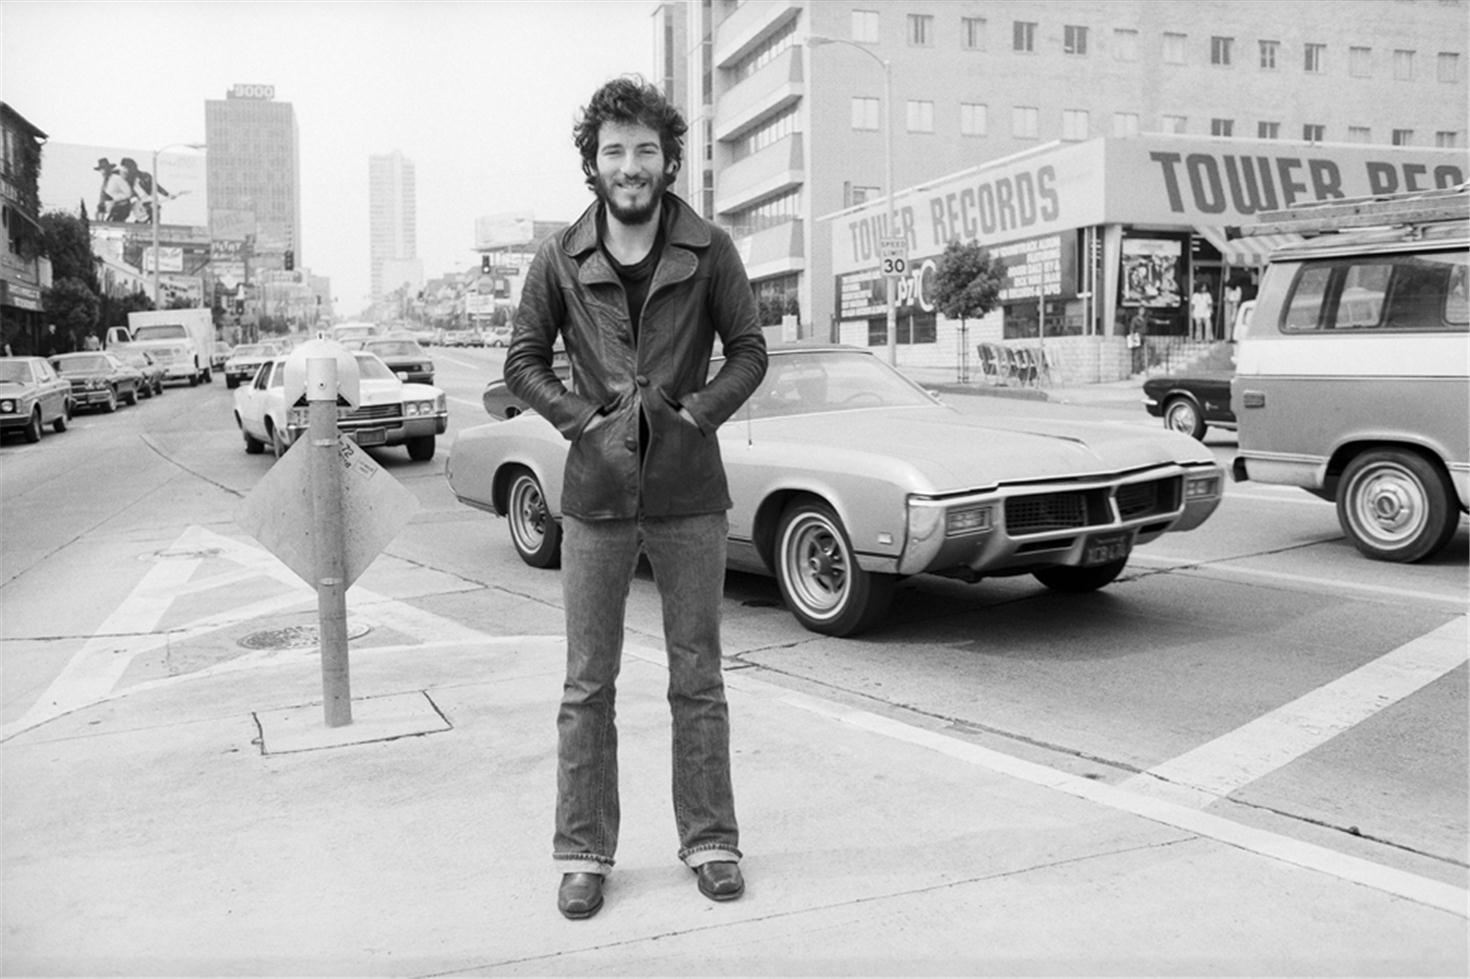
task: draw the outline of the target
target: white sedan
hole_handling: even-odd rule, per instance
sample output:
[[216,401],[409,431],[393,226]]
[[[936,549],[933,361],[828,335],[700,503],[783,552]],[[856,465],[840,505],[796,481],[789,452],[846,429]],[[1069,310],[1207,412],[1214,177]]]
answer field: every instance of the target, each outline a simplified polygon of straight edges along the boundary
[[[354,353],[360,375],[360,404],[354,408],[339,407],[339,430],[362,446],[405,445],[412,460],[425,461],[434,458],[437,435],[446,431],[448,416],[445,392],[431,385],[404,383],[375,354],[359,351]],[[308,426],[308,408],[303,404],[287,407],[284,394],[285,357],[277,357],[261,365],[251,384],[237,388],[234,395],[234,413],[248,453],[261,453],[267,444],[280,457]]]

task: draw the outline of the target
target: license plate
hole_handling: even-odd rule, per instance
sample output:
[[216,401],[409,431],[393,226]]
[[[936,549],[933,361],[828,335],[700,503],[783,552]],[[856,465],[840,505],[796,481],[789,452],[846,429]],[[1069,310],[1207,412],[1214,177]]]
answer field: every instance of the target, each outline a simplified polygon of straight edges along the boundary
[[385,439],[385,431],[381,429],[358,429],[351,434],[358,445],[380,445],[384,443]]
[[1089,538],[1084,549],[1083,562],[1085,566],[1101,565],[1127,557],[1131,551],[1132,534],[1128,532],[1110,533]]

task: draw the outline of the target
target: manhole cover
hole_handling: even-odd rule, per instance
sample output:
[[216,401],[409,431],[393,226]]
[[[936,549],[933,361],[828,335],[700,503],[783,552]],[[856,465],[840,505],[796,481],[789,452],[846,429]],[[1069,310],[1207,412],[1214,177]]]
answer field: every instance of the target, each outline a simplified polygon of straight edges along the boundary
[[[251,649],[281,649],[314,648],[320,646],[320,632],[317,624],[290,626],[251,633],[238,641],[239,646]],[[347,624],[347,636],[349,640],[359,638],[370,631],[370,626],[355,624],[349,620]]]

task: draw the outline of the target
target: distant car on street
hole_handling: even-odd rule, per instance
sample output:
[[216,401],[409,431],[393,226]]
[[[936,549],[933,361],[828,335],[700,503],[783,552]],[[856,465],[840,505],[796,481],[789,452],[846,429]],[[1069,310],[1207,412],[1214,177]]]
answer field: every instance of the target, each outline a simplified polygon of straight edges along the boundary
[[240,344],[234,347],[224,366],[224,374],[227,387],[233,389],[253,378],[261,364],[274,358],[283,352],[274,342]]
[[117,351],[118,356],[124,361],[134,367],[143,375],[144,383],[140,392],[142,397],[148,398],[163,392],[163,383],[166,378],[166,367],[146,349],[130,348],[124,346]]
[[123,361],[112,351],[61,353],[50,358],[51,367],[71,383],[73,410],[82,407],[94,407],[108,413],[116,411],[120,402],[131,405],[137,404],[144,382],[142,373]]
[[[360,405],[339,412],[339,430],[362,446],[405,445],[412,460],[428,461],[435,455],[436,435],[446,432],[448,417],[446,393],[433,386],[403,382],[375,355],[365,351],[354,351],[360,378]],[[283,455],[308,426],[308,407],[285,405],[284,387],[285,357],[278,357],[262,365],[250,384],[235,390],[234,413],[248,454],[258,454],[269,444],[277,456]]]
[[512,324],[502,324],[490,327],[486,332],[485,339],[486,345],[490,347],[508,347],[513,331]]
[[47,360],[40,357],[19,356],[0,358],[0,432],[21,429],[27,442],[39,442],[44,425],[50,425],[59,433],[66,430],[71,413],[71,384],[57,375]]
[[[758,391],[718,431],[734,506],[729,512],[728,563],[732,569],[775,576],[787,605],[804,628],[838,637],[858,633],[883,617],[900,578],[933,573],[973,583],[985,577],[1030,574],[1053,590],[1078,594],[1104,587],[1122,572],[1136,546],[1204,523],[1223,498],[1224,474],[1209,448],[1176,433],[1044,417],[968,416],[940,402],[865,348],[805,345],[771,349],[768,371]],[[568,441],[537,412],[522,411],[513,418],[472,427],[457,436],[444,472],[460,501],[508,518],[510,542],[525,563],[539,568],[559,565],[561,494]]]
[[405,335],[362,340],[355,343],[356,348],[375,354],[402,380],[417,383],[432,384],[434,379],[434,364],[432,358],[413,337]]

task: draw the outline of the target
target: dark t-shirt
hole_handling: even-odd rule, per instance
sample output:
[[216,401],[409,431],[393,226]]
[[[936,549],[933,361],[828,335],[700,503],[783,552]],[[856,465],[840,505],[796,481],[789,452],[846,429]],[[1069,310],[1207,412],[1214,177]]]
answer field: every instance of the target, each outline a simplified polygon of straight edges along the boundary
[[[621,264],[602,243],[603,251],[622,283],[626,294],[633,336],[637,340],[642,310],[647,297],[650,284],[664,245],[664,235],[661,223],[654,244],[644,258],[630,265]],[[600,221],[600,231],[605,238],[605,225]]]

